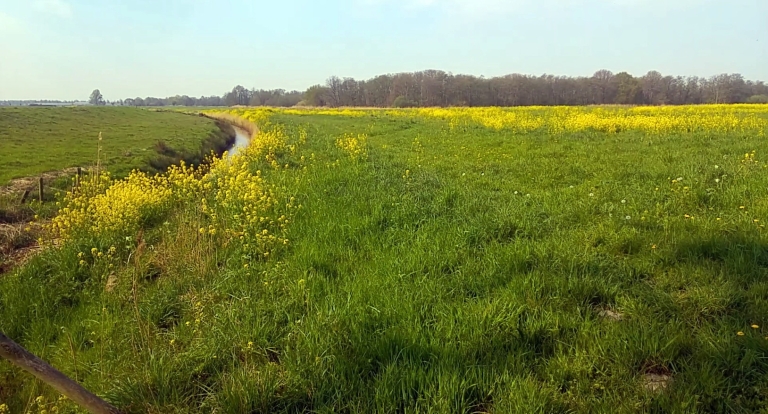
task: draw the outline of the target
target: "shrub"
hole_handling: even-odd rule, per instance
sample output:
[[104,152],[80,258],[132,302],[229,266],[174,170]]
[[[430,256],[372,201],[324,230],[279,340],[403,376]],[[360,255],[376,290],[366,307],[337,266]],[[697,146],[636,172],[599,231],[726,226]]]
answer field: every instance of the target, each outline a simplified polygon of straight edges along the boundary
[[416,102],[407,99],[407,98],[403,96],[399,96],[394,100],[393,104],[393,108],[409,108],[418,106]]

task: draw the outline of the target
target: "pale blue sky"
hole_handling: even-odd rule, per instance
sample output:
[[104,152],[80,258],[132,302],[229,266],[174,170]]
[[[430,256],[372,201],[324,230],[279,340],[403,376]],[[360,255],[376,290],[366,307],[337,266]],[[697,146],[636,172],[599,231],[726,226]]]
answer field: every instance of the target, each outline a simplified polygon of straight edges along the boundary
[[601,68],[640,75],[655,69],[665,74],[706,76],[726,72],[738,72],[750,79],[768,80],[768,0],[291,0],[263,1],[221,0],[0,0],[0,99],[86,99],[93,88],[100,88],[107,100],[138,96],[219,95],[237,85],[260,88],[304,89],[333,75],[367,78],[378,74],[433,69],[491,77],[510,73],[572,75],[590,75]]

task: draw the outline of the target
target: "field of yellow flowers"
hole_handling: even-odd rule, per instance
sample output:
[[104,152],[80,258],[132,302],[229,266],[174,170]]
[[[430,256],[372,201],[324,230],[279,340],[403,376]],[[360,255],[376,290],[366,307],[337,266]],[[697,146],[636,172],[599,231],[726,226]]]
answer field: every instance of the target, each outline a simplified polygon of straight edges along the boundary
[[[135,171],[122,180],[101,173],[59,201],[59,214],[47,226],[46,249],[24,267],[0,280],[0,330],[126,412],[497,412],[757,412],[768,409],[768,234],[764,224],[768,217],[768,105],[713,105],[684,107],[333,109],[244,108],[219,111],[260,126],[246,152],[195,166],[180,164],[157,176]],[[76,412],[73,405],[23,373],[0,362],[0,408],[12,412]]]

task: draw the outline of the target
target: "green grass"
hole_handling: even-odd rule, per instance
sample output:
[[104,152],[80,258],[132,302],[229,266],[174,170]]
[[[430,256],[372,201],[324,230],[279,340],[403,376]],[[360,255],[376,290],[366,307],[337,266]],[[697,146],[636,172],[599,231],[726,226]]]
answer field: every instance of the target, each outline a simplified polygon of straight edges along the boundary
[[103,133],[102,158],[106,167],[115,174],[121,176],[136,168],[149,168],[151,161],[158,158],[156,144],[161,141],[179,152],[198,152],[208,139],[222,134],[212,119],[187,116],[174,112],[159,112],[133,108],[91,107],[56,108],[0,108],[0,185],[7,183],[10,179],[37,175],[44,172],[60,170],[67,167],[86,167],[94,164],[97,158],[98,133]]
[[[254,164],[285,198],[293,196],[301,206],[289,227],[290,245],[267,260],[243,267],[244,246],[199,241],[197,233],[204,219],[193,209],[181,209],[145,232],[147,247],[136,249],[135,240],[84,239],[44,253],[15,274],[0,280],[0,330],[128,412],[186,413],[191,412],[408,412],[522,412],[756,412],[768,409],[768,238],[762,225],[768,212],[767,150],[762,138],[737,136],[704,137],[690,136],[647,137],[641,134],[515,135],[474,127],[451,131],[441,122],[424,120],[277,115],[271,119],[295,136],[300,125],[308,130],[308,139],[279,171]],[[38,394],[53,402],[57,395],[22,372],[0,362],[0,399],[21,412]],[[126,248],[116,269],[78,265],[77,254],[117,243]],[[347,132],[368,133],[368,159],[355,162],[335,146],[335,139]],[[647,374],[668,374],[673,380],[663,391],[651,392],[642,387]],[[759,163],[741,163],[744,153],[754,150]],[[621,321],[602,316],[605,309],[622,314]]]

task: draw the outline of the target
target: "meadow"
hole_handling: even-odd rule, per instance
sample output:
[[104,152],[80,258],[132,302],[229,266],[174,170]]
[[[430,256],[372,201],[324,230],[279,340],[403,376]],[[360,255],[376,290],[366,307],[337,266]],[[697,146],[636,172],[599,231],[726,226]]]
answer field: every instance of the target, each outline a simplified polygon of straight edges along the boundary
[[[406,413],[758,412],[768,410],[768,163],[768,105],[713,105],[692,107],[484,108],[385,110],[339,109],[234,109],[226,112],[258,124],[260,131],[243,154],[195,168],[182,164],[159,176],[135,172],[126,178],[90,177],[79,192],[64,197],[41,242],[48,246],[25,266],[0,279],[0,331],[128,413],[359,412]],[[11,412],[76,412],[74,405],[24,373],[0,361],[0,406]]]
[[[4,185],[14,178],[33,176],[70,167],[88,167],[95,163],[98,155],[99,133],[103,137],[101,158],[104,166],[115,174],[125,176],[134,168],[152,168],[150,163],[168,155],[200,153],[200,147],[209,142],[227,139],[211,119],[184,116],[175,112],[162,112],[123,107],[53,107],[49,108],[31,107],[0,107],[0,185]],[[205,153],[214,148],[209,145]],[[167,166],[160,163],[160,170]]]

